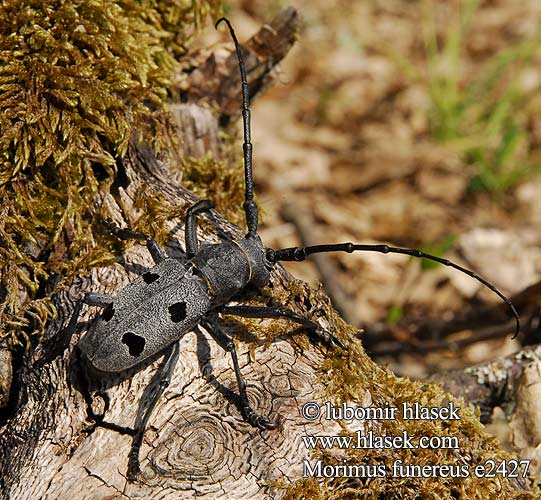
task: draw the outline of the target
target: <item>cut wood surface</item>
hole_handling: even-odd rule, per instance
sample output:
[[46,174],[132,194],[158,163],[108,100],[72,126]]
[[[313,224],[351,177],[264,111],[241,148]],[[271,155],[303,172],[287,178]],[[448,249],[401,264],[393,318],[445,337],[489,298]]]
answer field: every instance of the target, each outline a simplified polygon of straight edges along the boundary
[[[267,347],[261,338],[252,358],[249,351],[254,344],[239,343],[239,357],[253,407],[280,423],[276,431],[259,431],[244,421],[237,406],[237,386],[230,358],[202,329],[197,329],[180,340],[181,355],[173,379],[154,412],[141,451],[142,480],[135,484],[128,483],[125,477],[131,438],[104,428],[91,429],[91,422],[87,420],[85,402],[80,393],[69,385],[70,359],[77,336],[61,356],[44,364],[49,355],[43,348],[35,352],[21,381],[27,394],[17,416],[4,430],[3,445],[9,447],[10,462],[9,479],[12,499],[123,498],[261,498],[271,493],[273,480],[290,481],[302,475],[302,458],[308,456],[299,437],[307,432],[337,434],[339,427],[324,422],[311,424],[301,417],[299,410],[303,403],[315,399],[318,390],[317,373],[325,354],[317,345],[302,351],[294,348],[289,339],[274,341]],[[82,279],[58,300],[59,318],[51,325],[47,337],[58,335],[59,328],[67,323],[77,297],[88,291],[112,294],[135,277],[118,264],[110,268],[96,269],[88,279]],[[122,199],[128,205],[135,193],[147,184],[165,195],[169,203],[191,204],[191,196],[167,180],[165,167],[151,158],[150,153],[133,150],[136,169],[129,169],[130,185]],[[105,420],[124,426],[133,425],[140,397],[156,368],[155,363],[109,391],[111,399]],[[148,266],[152,265],[144,246],[133,245],[126,256],[126,262]],[[221,229],[239,234],[238,230],[216,216],[214,220]],[[87,307],[81,319],[90,321],[96,312]],[[284,273],[276,273],[275,280],[288,284]],[[201,239],[214,238],[208,234]],[[11,439],[6,441],[8,430]]]

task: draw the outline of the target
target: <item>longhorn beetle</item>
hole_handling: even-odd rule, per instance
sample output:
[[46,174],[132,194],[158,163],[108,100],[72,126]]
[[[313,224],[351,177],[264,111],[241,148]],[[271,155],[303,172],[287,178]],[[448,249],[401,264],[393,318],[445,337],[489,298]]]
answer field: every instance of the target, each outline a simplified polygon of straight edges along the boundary
[[[258,209],[254,200],[252,172],[252,150],[250,126],[249,92],[242,50],[229,20],[221,17],[215,25],[225,22],[234,43],[241,75],[245,190],[244,208],[248,232],[244,238],[229,238],[219,243],[199,246],[196,230],[198,214],[214,208],[214,202],[201,199],[187,210],[185,225],[186,260],[168,257],[152,237],[115,226],[111,221],[106,223],[108,230],[122,240],[135,239],[144,241],[155,263],[153,267],[114,296],[90,292],[78,301],[66,330],[69,335],[74,334],[83,304],[100,307],[102,311],[79,341],[75,350],[78,368],[87,382],[87,389],[104,380],[134,371],[144,364],[163,354],[163,360],[143,394],[133,430],[109,424],[110,428],[121,429],[133,435],[128,465],[128,478],[134,481],[139,470],[139,453],[145,428],[153,409],[169,382],[179,355],[179,340],[198,325],[202,325],[222,348],[230,353],[240,396],[240,408],[244,419],[259,429],[274,429],[276,424],[256,412],[250,405],[233,341],[220,325],[220,314],[251,318],[285,318],[301,325],[324,343],[346,349],[342,342],[315,322],[280,307],[240,305],[227,305],[231,298],[244,291],[248,285],[260,289],[268,283],[272,269],[278,261],[302,261],[311,254],[336,251],[348,252],[365,251],[402,254],[429,259],[458,270],[479,281],[495,293],[509,306],[516,321],[516,334],[519,328],[518,314],[511,301],[486,280],[475,273],[448,260],[413,249],[348,243],[285,248],[277,250],[266,248],[258,235]],[[102,417],[92,414],[98,425]]]

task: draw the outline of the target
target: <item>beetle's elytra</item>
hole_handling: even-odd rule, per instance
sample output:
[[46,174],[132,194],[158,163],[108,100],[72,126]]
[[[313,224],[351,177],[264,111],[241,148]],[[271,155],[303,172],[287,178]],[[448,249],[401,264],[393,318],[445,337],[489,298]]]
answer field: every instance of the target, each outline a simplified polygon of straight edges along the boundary
[[385,245],[360,245],[349,243],[290,248],[275,250],[265,247],[257,233],[258,221],[258,209],[253,197],[252,164],[252,148],[250,133],[249,91],[241,48],[230,22],[222,17],[215,26],[225,21],[233,40],[239,64],[242,84],[242,113],[244,129],[245,211],[248,233],[242,239],[227,239],[218,244],[199,246],[196,233],[197,215],[214,207],[213,201],[201,200],[188,209],[185,224],[186,260],[168,257],[153,239],[146,235],[119,228],[110,222],[106,223],[108,230],[122,239],[138,239],[144,241],[156,265],[114,296],[90,293],[78,302],[67,328],[67,333],[74,334],[82,304],[100,307],[101,312],[76,347],[81,372],[87,380],[94,380],[127,372],[162,354],[163,360],[147,389],[135,423],[128,467],[128,478],[134,481],[139,470],[138,456],[146,424],[155,405],[169,382],[179,355],[178,340],[198,325],[205,327],[220,346],[230,352],[237,380],[242,415],[251,424],[262,429],[275,429],[275,424],[252,409],[248,400],[245,383],[241,374],[233,341],[220,326],[220,314],[254,318],[286,318],[303,326],[323,342],[346,350],[344,343],[312,321],[279,307],[227,305],[233,295],[238,297],[248,285],[260,289],[268,283],[272,269],[278,261],[301,261],[313,253],[337,251],[374,251],[384,253],[398,253],[433,260],[461,271],[483,283],[509,305],[518,325],[518,315],[512,303],[491,284],[476,274],[447,260],[412,249],[392,247]]

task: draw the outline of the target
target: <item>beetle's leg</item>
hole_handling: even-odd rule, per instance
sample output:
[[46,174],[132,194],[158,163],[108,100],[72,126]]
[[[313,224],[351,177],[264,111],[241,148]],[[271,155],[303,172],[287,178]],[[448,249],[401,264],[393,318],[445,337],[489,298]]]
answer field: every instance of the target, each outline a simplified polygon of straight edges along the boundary
[[250,318],[284,318],[299,324],[305,327],[321,341],[326,344],[332,343],[345,350],[347,349],[343,342],[320,326],[318,323],[296,314],[280,307],[253,306],[243,305],[238,306],[225,306],[218,310],[221,313]]
[[246,387],[246,383],[243,378],[240,369],[236,349],[233,341],[222,329],[218,323],[217,316],[203,321],[203,325],[212,337],[222,348],[230,353],[232,359],[240,397],[241,411],[244,417],[250,424],[263,430],[268,429],[275,429],[277,426],[266,418],[259,415],[252,409],[248,397]]
[[212,209],[215,205],[213,201],[205,199],[207,200],[201,200],[197,202],[188,209],[186,214],[185,231],[185,241],[187,258],[190,259],[197,253],[199,247],[197,237],[197,214]]
[[150,383],[145,389],[141,398],[134,427],[134,433],[131,447],[129,455],[127,475],[129,481],[134,481],[140,469],[139,464],[139,453],[142,443],[144,432],[150,417],[159,399],[165,390],[170,384],[174,370],[179,357],[179,342],[175,342],[165,350],[164,357],[160,366],[154,375]]
[[68,348],[71,338],[77,329],[79,317],[84,304],[105,308],[113,301],[113,298],[107,295],[92,292],[87,294],[78,300],[73,311],[67,326],[60,331],[58,335],[44,341],[44,348],[42,352],[46,352],[47,356],[42,356],[37,362],[37,366],[41,366],[51,361],[64,352]]
[[86,294],[80,299],[78,301],[63,335],[66,335],[69,340],[76,330],[80,313],[84,304],[98,307],[105,308],[113,302],[113,298],[111,296],[104,294],[91,292]]
[[109,219],[104,222],[104,224],[107,230],[112,234],[123,240],[135,239],[145,241],[148,250],[156,264],[160,263],[168,257],[155,240],[149,236],[141,233],[134,232],[128,229],[119,227]]

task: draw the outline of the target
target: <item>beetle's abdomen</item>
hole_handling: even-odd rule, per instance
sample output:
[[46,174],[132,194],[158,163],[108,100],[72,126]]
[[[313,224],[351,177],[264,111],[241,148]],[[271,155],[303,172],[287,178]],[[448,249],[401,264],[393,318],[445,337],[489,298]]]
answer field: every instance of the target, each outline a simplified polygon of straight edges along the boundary
[[[80,350],[84,353],[88,364],[95,369],[103,372],[120,373],[158,354],[169,345],[194,328],[211,307],[204,279],[183,268],[179,269],[180,263],[174,262],[170,259],[152,269],[127,287],[116,297],[110,307],[104,309],[92,328],[80,341]],[[172,271],[177,273],[177,280],[172,279]],[[168,269],[171,265],[176,269]],[[178,276],[181,269],[183,274]]]

